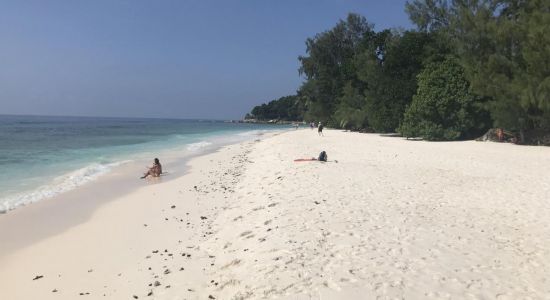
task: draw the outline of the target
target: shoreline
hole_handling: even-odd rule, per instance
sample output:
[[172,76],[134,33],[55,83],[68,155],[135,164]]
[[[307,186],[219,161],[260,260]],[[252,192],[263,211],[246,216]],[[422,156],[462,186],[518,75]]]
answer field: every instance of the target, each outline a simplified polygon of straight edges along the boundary
[[[188,164],[192,159],[221,151],[228,146],[241,143],[247,139],[219,141],[215,144],[206,145],[203,149],[189,149],[193,144],[186,144],[182,146],[187,148],[187,152],[182,154],[176,150],[166,150],[161,153],[165,170],[165,175],[159,178],[149,178],[145,180],[138,180],[145,169],[143,166],[150,164],[149,160],[141,158],[116,166],[106,173],[93,180],[72,189],[42,200],[20,206],[0,214],[0,236],[3,241],[0,250],[0,259],[12,252],[54,235],[61,233],[72,227],[85,222],[90,219],[95,210],[113,200],[133,192],[145,186],[160,184],[175,180],[184,176],[189,172]],[[263,132],[252,137],[263,138],[279,131]]]
[[[260,299],[277,297],[281,299],[373,299],[377,297],[417,299],[465,298],[542,298],[550,293],[545,277],[550,271],[550,211],[547,201],[550,196],[550,187],[544,175],[550,164],[549,149],[477,142],[431,143],[384,136],[327,130],[323,138],[308,129],[275,134],[259,141],[248,141],[226,146],[220,151],[192,158],[187,164],[189,172],[174,180],[146,186],[106,202],[91,213],[89,220],[0,259],[0,280],[5,286],[2,294],[10,299],[73,299],[81,295],[93,299],[213,299]],[[329,162],[293,162],[297,158],[316,156],[322,149],[328,152]]]

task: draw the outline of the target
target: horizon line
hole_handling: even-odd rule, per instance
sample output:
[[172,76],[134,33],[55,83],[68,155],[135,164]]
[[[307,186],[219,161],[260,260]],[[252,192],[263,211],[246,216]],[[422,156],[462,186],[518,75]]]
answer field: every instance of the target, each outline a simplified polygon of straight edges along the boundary
[[23,117],[57,117],[80,118],[93,118],[116,119],[145,119],[168,120],[178,120],[209,121],[226,121],[243,120],[244,118],[235,119],[203,118],[194,118],[162,117],[148,117],[126,116],[108,116],[86,115],[53,115],[31,114],[24,114],[0,113],[0,116]]

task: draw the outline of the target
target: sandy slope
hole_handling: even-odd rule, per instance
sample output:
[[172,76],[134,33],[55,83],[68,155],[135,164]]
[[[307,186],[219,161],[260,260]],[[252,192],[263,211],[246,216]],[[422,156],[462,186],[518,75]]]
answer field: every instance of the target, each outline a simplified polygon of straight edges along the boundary
[[[324,138],[307,129],[282,134],[262,141],[231,146],[224,151],[193,159],[191,173],[173,181],[145,187],[100,207],[87,222],[0,259],[0,286],[6,299],[76,299],[82,291],[88,299],[165,299],[256,299],[260,298],[317,299],[550,299],[550,230],[550,148],[476,142],[431,143],[367,134],[350,133],[328,130]],[[321,150],[327,150],[330,162],[292,162],[296,158],[316,156]],[[42,279],[32,280],[35,275],[45,275]]]

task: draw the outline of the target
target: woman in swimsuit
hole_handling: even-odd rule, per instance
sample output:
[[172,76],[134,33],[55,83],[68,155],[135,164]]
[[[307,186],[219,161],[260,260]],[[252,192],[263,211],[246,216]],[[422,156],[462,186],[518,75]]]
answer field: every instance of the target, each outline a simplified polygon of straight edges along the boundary
[[156,158],[155,157],[153,166],[149,168],[149,170],[140,178],[143,179],[150,175],[154,177],[159,177],[162,173],[162,167],[160,163],[158,158]]

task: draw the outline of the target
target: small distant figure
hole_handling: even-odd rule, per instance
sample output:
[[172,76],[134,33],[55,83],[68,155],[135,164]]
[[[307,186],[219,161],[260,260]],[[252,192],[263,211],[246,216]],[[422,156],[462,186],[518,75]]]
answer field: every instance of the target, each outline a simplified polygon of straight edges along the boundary
[[155,177],[159,177],[162,173],[162,167],[158,158],[155,158],[154,161],[153,166],[149,168],[149,170],[140,178],[143,179],[149,176]]
[[323,125],[320,121],[318,127],[318,132],[319,136],[324,136],[323,131],[324,126]]
[[314,122],[310,122],[310,127],[312,131],[315,127],[315,123]]
[[298,123],[293,123],[292,125],[295,129],[296,131],[298,129],[299,125]]
[[504,132],[502,128],[497,128],[496,130],[496,134],[499,141],[499,142],[503,142],[505,138]]

